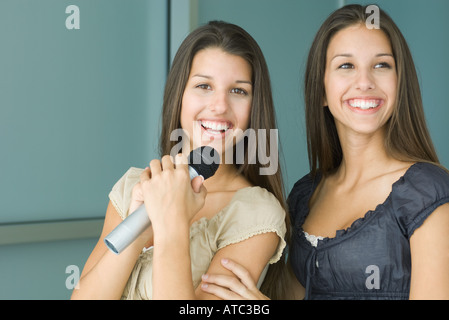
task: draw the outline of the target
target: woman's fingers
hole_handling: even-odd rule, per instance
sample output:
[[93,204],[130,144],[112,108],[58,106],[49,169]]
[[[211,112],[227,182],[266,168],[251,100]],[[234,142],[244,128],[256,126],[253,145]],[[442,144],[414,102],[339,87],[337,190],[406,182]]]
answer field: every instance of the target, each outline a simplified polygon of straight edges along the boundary
[[149,163],[149,167],[145,168],[140,177],[141,182],[143,182],[147,181],[161,173],[162,171],[166,171],[173,170],[174,168],[174,164],[172,159],[168,154],[160,159],[162,160],[154,159]]
[[256,285],[254,281],[248,271],[244,267],[237,263],[232,260],[226,259],[222,259],[221,262],[224,267],[234,273],[248,289],[252,290],[256,289]]
[[239,295],[228,289],[224,287],[219,286],[212,283],[205,283],[201,285],[201,289],[205,292],[215,295],[215,296],[224,300],[243,300],[242,296]]
[[164,156],[163,156],[161,160],[161,166],[163,171],[173,170],[174,168],[174,164],[172,158],[168,155]]
[[155,159],[150,162],[149,167],[142,172],[140,179],[142,192],[145,204],[152,203],[152,208],[146,207],[150,218],[158,212],[164,212],[164,210],[159,208],[171,208],[174,213],[183,214],[183,218],[190,219],[203,207],[207,191],[203,185],[203,177],[196,177],[194,181],[190,181],[186,156],[181,153],[172,158],[168,154],[159,160]]
[[184,154],[180,153],[175,156],[174,161],[176,168],[182,168],[186,170],[188,170],[187,165],[188,167],[188,160],[186,156]]
[[203,187],[204,177],[200,175],[200,176],[195,177],[191,182],[192,189],[193,189],[195,193],[199,193],[204,190],[201,189],[206,189]]
[[259,300],[269,299],[265,295],[258,290],[254,281],[247,270],[241,265],[229,259],[222,259],[222,265],[227,269],[231,271],[235,276],[220,275],[214,274],[207,274],[202,276],[203,284],[201,287],[203,291],[213,294],[222,299],[236,299]]
[[141,182],[138,182],[132,189],[130,206],[129,208],[129,212],[133,212],[144,203],[144,199],[141,186]]
[[232,276],[222,275],[209,275],[207,274],[202,276],[203,283],[201,287],[203,291],[216,295],[216,296],[226,300],[232,300],[251,299],[247,293],[247,289],[239,280]]
[[161,173],[162,170],[161,161],[157,159],[154,159],[150,161],[149,166],[151,172],[151,176],[153,177]]
[[222,299],[229,300],[259,300],[268,299],[257,289],[253,290],[249,290],[243,283],[236,278],[232,276],[220,275],[216,275],[213,274],[209,275],[205,275],[202,277],[203,283],[201,286],[202,290],[211,294],[213,294]]
[[141,184],[146,181],[150,180],[151,176],[151,171],[150,167],[146,167],[142,172],[140,175],[140,184]]

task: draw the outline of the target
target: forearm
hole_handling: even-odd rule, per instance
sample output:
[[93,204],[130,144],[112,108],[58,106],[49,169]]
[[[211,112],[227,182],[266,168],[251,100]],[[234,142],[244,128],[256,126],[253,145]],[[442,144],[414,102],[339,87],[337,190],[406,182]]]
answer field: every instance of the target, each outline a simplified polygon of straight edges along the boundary
[[116,255],[106,248],[99,261],[85,274],[81,276],[78,286],[78,289],[74,289],[71,299],[84,299],[82,300],[99,299],[103,300],[110,299],[120,299],[127,282],[141,251],[144,245],[137,240],[120,254]]
[[171,300],[180,299],[191,300],[196,298],[193,286],[192,278],[190,252],[190,244],[189,225],[182,226],[178,224],[175,228],[171,228],[159,235],[155,234],[154,242],[153,265],[153,299],[164,299]]

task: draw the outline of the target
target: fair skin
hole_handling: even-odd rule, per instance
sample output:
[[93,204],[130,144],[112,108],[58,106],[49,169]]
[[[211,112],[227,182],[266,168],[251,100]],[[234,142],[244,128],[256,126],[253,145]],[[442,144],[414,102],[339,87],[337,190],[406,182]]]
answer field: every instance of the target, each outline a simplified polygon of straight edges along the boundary
[[[200,177],[189,180],[186,154],[179,154],[173,159],[169,156],[165,156],[160,160],[152,160],[147,168],[142,172],[140,182],[133,188],[130,213],[144,203],[152,224],[145,232],[120,254],[116,255],[109,251],[102,240],[123,220],[109,202],[101,237],[87,261],[82,273],[78,289],[73,290],[72,299],[116,299],[120,298],[136,262],[143,247],[153,246],[153,299],[216,299],[216,296],[193,287],[191,269],[189,235],[191,223],[203,218],[209,219],[227,205],[236,191],[252,185],[243,177],[237,174],[234,164],[221,164],[215,175],[205,181]],[[217,48],[207,48],[195,54],[182,102],[181,121],[184,130],[192,137],[195,123],[204,125],[201,145],[220,146],[227,134],[232,134],[232,130],[223,134],[219,132],[224,124],[229,128],[245,130],[248,126],[252,99],[251,67],[243,58],[229,54]],[[279,240],[275,233],[270,232],[258,235],[219,250],[213,258],[206,272],[234,277],[232,272],[222,266],[220,262],[223,257],[229,257],[246,268],[251,279],[257,281],[264,268],[276,250]]]
[[[391,185],[403,175],[412,163],[399,161],[387,154],[383,142],[385,138],[385,124],[390,117],[395,106],[397,78],[391,47],[387,36],[380,30],[368,30],[362,25],[354,25],[340,31],[330,41],[327,52],[327,60],[324,83],[326,95],[322,104],[328,107],[334,117],[343,152],[343,160],[337,171],[321,181],[314,193],[309,204],[310,211],[302,228],[310,234],[328,237],[335,237],[336,231],[348,228],[357,219],[363,217],[368,210],[374,210],[379,203],[383,203],[391,191]],[[438,207],[413,234],[410,239],[412,267],[410,299],[449,299],[449,216],[449,203]],[[260,294],[245,276],[242,266],[228,261],[227,266],[239,275],[242,282],[236,283],[215,275],[208,276],[210,283],[205,289],[222,297],[247,298],[261,298]]]
[[[238,133],[248,128],[253,89],[251,81],[252,72],[248,63],[242,58],[237,59],[233,56],[217,48],[208,48],[197,53],[192,64],[192,69],[185,90],[182,101],[181,120],[181,126],[190,138],[190,148],[195,149],[203,145],[209,145],[221,153],[233,145],[233,138],[237,138]],[[234,70],[238,73],[230,73],[229,64],[235,64]],[[201,60],[201,66],[197,62]]]

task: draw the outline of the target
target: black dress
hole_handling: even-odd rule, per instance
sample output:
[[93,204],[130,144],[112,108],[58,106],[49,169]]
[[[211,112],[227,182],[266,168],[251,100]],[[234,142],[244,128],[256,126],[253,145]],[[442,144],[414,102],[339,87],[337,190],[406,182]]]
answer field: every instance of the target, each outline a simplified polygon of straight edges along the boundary
[[293,235],[290,253],[292,266],[297,278],[306,289],[306,299],[409,299],[411,268],[410,238],[414,232],[437,207],[449,201],[449,174],[444,170],[432,164],[420,162],[412,165],[400,179],[394,183],[388,198],[373,211],[367,212],[364,217],[356,220],[348,229],[337,231],[335,238],[324,238],[314,247],[305,237],[302,226],[309,212],[309,200],[321,178],[318,173],[313,180],[310,175],[306,175],[295,184],[288,198],[288,202],[293,228]]

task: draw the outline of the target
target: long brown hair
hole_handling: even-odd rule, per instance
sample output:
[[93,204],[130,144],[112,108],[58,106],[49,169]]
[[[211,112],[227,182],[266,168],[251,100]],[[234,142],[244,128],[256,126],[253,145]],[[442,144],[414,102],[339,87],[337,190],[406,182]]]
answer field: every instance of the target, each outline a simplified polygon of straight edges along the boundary
[[[265,143],[265,150],[270,150],[270,129],[276,129],[276,120],[271,90],[271,86],[267,64],[260,48],[254,39],[244,30],[238,26],[220,21],[212,21],[207,24],[196,29],[187,36],[180,46],[174,58],[167,80],[164,95],[162,115],[162,128],[159,143],[160,156],[170,154],[171,150],[179,141],[170,141],[170,133],[181,128],[180,119],[183,93],[190,74],[193,59],[199,51],[208,48],[219,48],[226,52],[243,58],[249,63],[252,69],[252,75],[253,93],[249,127],[259,133],[259,129],[266,129]],[[254,185],[262,187],[272,193],[278,200],[285,210],[286,209],[284,188],[280,165],[273,175],[260,175],[259,170],[265,166],[257,162],[253,164],[248,161],[248,142],[244,140],[245,160],[243,164],[238,164],[234,161],[240,173]],[[282,257],[280,262],[270,266],[261,289],[266,294],[272,298],[284,298],[280,292],[286,287],[280,280],[280,273],[284,272],[284,261]],[[289,217],[286,213],[286,226],[289,231]],[[256,135],[258,140],[256,148],[259,148],[260,137]]]
[[[342,151],[333,117],[327,107],[322,107],[323,97],[325,96],[324,79],[326,64],[326,55],[329,42],[338,31],[356,24],[364,24],[368,17],[366,6],[354,5],[347,5],[333,12],[325,21],[317,33],[310,50],[305,75],[305,101],[307,136],[310,169],[313,176],[318,171],[325,175],[330,173],[337,169],[342,160]],[[387,153],[398,160],[409,161],[419,161],[439,163],[437,156],[426,125],[419,84],[412,56],[403,35],[390,17],[380,8],[380,28],[389,38],[396,64],[396,69],[398,80],[397,88],[396,105],[391,117],[386,124],[386,133],[385,146]]]

